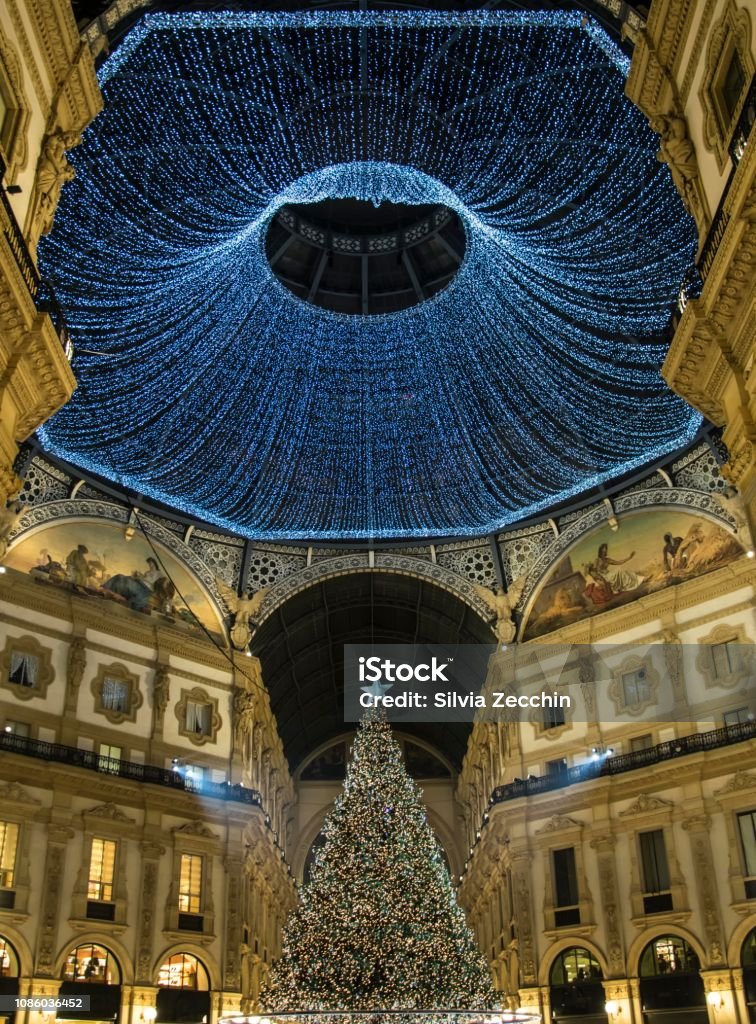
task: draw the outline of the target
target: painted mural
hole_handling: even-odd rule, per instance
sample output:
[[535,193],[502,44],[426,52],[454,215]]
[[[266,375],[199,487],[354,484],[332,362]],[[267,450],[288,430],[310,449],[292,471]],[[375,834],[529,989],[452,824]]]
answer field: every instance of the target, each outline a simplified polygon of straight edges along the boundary
[[579,541],[549,572],[530,611],[524,633],[524,639],[530,639],[593,615],[626,604],[646,595],[726,565],[744,552],[732,533],[707,519],[676,511],[659,510],[622,518],[618,530],[613,530],[607,525]]
[[201,633],[203,627],[216,634],[222,633],[222,625],[201,585],[179,560],[156,542],[154,550],[138,530],[130,540],[125,539],[123,527],[86,520],[52,523],[21,539],[11,547],[4,563],[10,568],[25,572],[37,580],[81,594],[120,604],[142,614],[163,616],[169,619],[183,621]]

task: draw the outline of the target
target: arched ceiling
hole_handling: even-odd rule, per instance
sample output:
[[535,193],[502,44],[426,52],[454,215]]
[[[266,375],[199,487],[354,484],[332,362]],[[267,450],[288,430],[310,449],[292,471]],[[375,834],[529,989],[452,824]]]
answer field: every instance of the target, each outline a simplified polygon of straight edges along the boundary
[[[447,591],[413,577],[372,572],[351,574],[331,579],[298,593],[266,620],[253,637],[253,653],[260,659],[263,678],[271,699],[271,704],[292,772],[314,750],[345,731],[343,692],[344,645],[365,643],[418,644],[495,644],[490,629],[469,607]],[[440,750],[459,770],[472,724],[468,723],[402,723],[402,731],[416,736]]]
[[[567,12],[317,11],[284,14],[228,12],[149,15],[131,32],[100,72],[107,105],[71,156],[78,176],[65,187],[52,236],[40,248],[41,263],[64,305],[78,348],[75,398],[41,432],[51,453],[209,522],[253,538],[324,541],[476,535],[492,532],[687,444],[700,418],[665,387],[659,373],[669,312],[696,241],[649,127],[623,94],[626,59],[593,20]],[[421,305],[384,316],[345,316],[300,302],[276,280],[264,252],[268,224],[283,206],[330,199],[445,205],[459,216],[467,237],[466,257],[450,286]]]

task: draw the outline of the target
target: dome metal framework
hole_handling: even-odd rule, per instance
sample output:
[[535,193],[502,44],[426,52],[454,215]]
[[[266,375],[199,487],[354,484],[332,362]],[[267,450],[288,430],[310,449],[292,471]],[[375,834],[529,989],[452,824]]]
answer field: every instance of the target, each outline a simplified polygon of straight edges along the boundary
[[[622,94],[627,61],[594,22],[571,13],[424,12],[189,13],[148,15],[100,71],[107,106],[72,156],[78,177],[65,188],[53,234],[40,249],[44,272],[53,279],[79,346],[75,399],[41,431],[44,444],[61,458],[226,529],[254,538],[326,541],[474,535],[492,532],[686,445],[701,419],[665,388],[659,373],[669,312],[696,241],[646,123]],[[319,308],[290,294],[272,271],[265,245],[291,208],[344,201],[449,210],[467,243],[455,276],[432,297],[406,309],[374,316]]]

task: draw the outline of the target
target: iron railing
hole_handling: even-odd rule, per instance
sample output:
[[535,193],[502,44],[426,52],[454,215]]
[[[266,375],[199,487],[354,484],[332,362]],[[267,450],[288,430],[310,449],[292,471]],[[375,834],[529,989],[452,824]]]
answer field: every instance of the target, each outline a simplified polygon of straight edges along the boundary
[[734,165],[737,165],[742,158],[749,140],[756,118],[756,74],[751,81],[748,93],[742,108],[729,145],[728,151]]
[[178,771],[104,756],[96,752],[3,732],[0,735],[0,750],[85,769],[142,783],[146,783],[200,794],[205,797],[262,807],[261,795],[258,791],[241,786],[187,778]]
[[573,784],[645,768],[695,753],[724,747],[737,743],[756,738],[756,721],[749,721],[718,729],[697,733],[661,743],[648,748],[571,767],[547,776],[518,779],[494,789],[490,803],[495,804],[564,788]]
[[42,279],[29,250],[9,200],[6,188],[2,185],[7,168],[0,155],[0,201],[4,210],[3,223],[3,234],[12,253],[21,275],[38,312],[47,313],[50,317],[67,358],[70,362],[73,355],[73,345],[63,312],[49,283]]

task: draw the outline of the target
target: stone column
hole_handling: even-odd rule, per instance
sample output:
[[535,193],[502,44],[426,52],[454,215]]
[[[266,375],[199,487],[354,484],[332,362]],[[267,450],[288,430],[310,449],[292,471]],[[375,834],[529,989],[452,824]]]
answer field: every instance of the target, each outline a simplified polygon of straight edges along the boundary
[[[60,907],[67,843],[74,835],[74,831],[66,826],[52,823],[48,826],[47,837],[48,842],[43,887],[41,896],[36,964],[37,978],[53,978],[55,970],[55,960],[58,944],[58,938]],[[42,990],[35,987],[34,991],[41,994]]]
[[608,833],[595,835],[590,842],[590,846],[596,851],[598,870],[600,898],[606,931],[606,946],[611,977],[624,977],[626,973],[622,931],[622,916],[620,911],[616,873],[614,848],[616,844],[616,837]]
[[710,967],[724,966],[726,962],[724,937],[719,909],[720,904],[717,889],[715,868],[709,835],[711,821],[707,815],[700,815],[683,820],[683,828],[689,835],[692,850],[696,883],[707,947],[708,963]]
[[223,964],[223,989],[229,992],[241,992],[241,937],[242,883],[242,858],[240,853],[227,856],[224,860],[224,867],[226,879],[226,917],[225,956]]
[[527,848],[517,850],[510,850],[514,900],[514,909],[519,945],[521,984],[524,988],[537,985],[537,971],[533,923],[532,900],[530,887],[531,869],[531,854]]
[[135,981],[141,986],[150,986],[155,982],[152,974],[154,953],[153,947],[159,864],[159,859],[165,852],[165,848],[156,842],[147,840],[141,843],[142,865],[137,937],[137,951],[135,961]]

